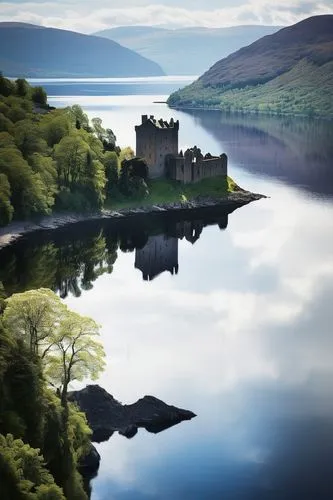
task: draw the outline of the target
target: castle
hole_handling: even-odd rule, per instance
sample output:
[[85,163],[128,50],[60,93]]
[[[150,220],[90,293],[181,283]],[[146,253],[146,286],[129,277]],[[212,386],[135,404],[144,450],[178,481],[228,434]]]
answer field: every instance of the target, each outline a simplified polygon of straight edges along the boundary
[[185,183],[197,182],[208,177],[223,176],[227,176],[227,156],[223,154],[219,156],[213,156],[209,153],[203,155],[200,149],[195,146],[191,149],[187,149],[184,153],[178,149],[178,143],[179,121],[175,121],[171,118],[169,122],[162,119],[156,120],[153,115],[142,115],[142,121],[140,125],[135,126],[136,136],[136,155],[146,160],[149,170],[149,174],[151,178],[165,177]]

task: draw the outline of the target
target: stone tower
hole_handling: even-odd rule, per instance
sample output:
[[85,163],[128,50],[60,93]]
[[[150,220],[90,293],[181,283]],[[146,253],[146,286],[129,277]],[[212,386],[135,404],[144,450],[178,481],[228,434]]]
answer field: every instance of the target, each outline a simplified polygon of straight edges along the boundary
[[165,170],[165,159],[167,155],[178,155],[178,142],[179,120],[175,121],[171,118],[170,122],[162,120],[156,120],[152,114],[148,119],[148,115],[142,115],[142,124],[135,127],[136,135],[136,156],[144,158],[148,164],[149,170],[149,177],[154,178],[164,176]]

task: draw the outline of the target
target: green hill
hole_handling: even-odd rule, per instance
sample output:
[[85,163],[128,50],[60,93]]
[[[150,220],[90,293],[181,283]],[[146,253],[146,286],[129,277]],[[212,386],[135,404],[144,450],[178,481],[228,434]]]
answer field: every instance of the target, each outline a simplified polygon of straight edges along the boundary
[[168,101],[170,106],[187,108],[192,107],[217,108],[228,111],[286,113],[333,117],[333,15],[312,17],[276,33],[262,38],[256,42],[219,61],[193,84],[171,95]]
[[265,26],[251,25],[249,26],[235,26],[227,28],[221,28],[211,29],[199,27],[176,29],[167,29],[151,26],[129,26],[107,29],[96,33],[96,35],[111,39],[158,63],[168,75],[199,75],[205,71],[219,59],[228,55],[242,47],[251,43],[263,36],[276,32],[281,27],[273,26]]
[[160,76],[164,73],[158,64],[115,42],[101,37],[86,35],[70,31],[19,23],[11,23],[5,22],[0,24],[0,70],[9,77],[113,77]]

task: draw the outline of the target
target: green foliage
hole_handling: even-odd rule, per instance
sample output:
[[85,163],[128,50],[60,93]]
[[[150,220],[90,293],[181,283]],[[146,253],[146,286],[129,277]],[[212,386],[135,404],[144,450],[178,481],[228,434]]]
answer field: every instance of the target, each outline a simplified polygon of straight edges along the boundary
[[5,436],[0,434],[0,462],[1,484],[1,498],[4,500],[19,499],[26,500],[43,499],[65,500],[62,490],[55,484],[52,476],[45,467],[43,458],[40,454],[40,450],[31,447],[20,439],[14,439],[10,433]]
[[2,95],[6,97],[12,94],[14,94],[15,90],[15,86],[13,82],[10,80],[6,78],[0,73],[0,95]]
[[76,313],[69,311],[67,307],[54,292],[48,289],[37,289],[13,295],[6,300],[6,306],[3,316],[4,325],[14,336],[19,341],[23,341],[29,350],[31,356],[36,356],[43,360],[44,372],[48,379],[61,390],[62,404],[67,405],[67,394],[68,386],[72,380],[81,380],[89,375],[94,380],[103,369],[104,365],[104,353],[103,348],[99,341],[94,338],[99,335],[99,326],[90,318],[83,317]]
[[102,346],[100,342],[93,337],[99,336],[99,326],[91,318],[83,317],[76,313],[67,310],[66,313],[59,323],[59,329],[57,333],[54,348],[48,352],[45,368],[45,375],[61,390],[61,399],[63,406],[67,406],[67,393],[70,382],[76,380],[82,380],[86,378],[96,379],[104,367],[104,360],[105,354]]
[[45,107],[47,106],[47,95],[43,87],[37,86],[39,87],[33,87],[31,91],[31,96],[32,100],[35,104],[40,106]]
[[16,214],[22,217],[28,216],[34,213],[42,213],[47,214],[50,210],[52,201],[49,197],[48,187],[42,180],[40,173],[34,172],[27,161],[23,157],[20,151],[15,147],[6,147],[0,150],[0,173],[5,174],[10,184],[11,196],[11,203],[14,208]]
[[149,190],[146,182],[148,178],[148,168],[147,164],[145,160],[137,157],[134,157],[130,159],[124,159],[121,164],[121,168],[119,180],[119,190],[123,195],[138,198],[143,198],[148,196]]
[[[103,129],[101,118],[93,118],[91,127],[87,115],[78,104],[65,109],[49,110],[47,106],[47,96],[41,87],[32,87],[23,79],[18,79],[14,83],[1,76],[0,81],[0,174],[3,181],[0,192],[0,224],[5,225],[13,218],[26,218],[38,214],[50,214],[54,208],[65,210],[83,211],[100,209],[104,202],[107,191],[111,191],[117,182],[115,164],[119,164],[118,155],[120,151],[116,146],[116,137],[111,129]],[[126,156],[133,154],[129,149],[125,152]]]
[[20,97],[27,97],[30,91],[30,87],[28,83],[25,79],[20,78],[15,81],[15,90],[16,94]]
[[38,355],[42,360],[57,339],[57,329],[62,318],[66,312],[66,306],[63,304],[58,296],[48,289],[41,288],[37,290],[31,290],[21,293],[13,295],[6,300],[6,307],[3,316],[4,325],[16,338],[24,341],[32,355]]
[[61,110],[55,110],[45,115],[40,123],[40,129],[43,137],[46,141],[49,147],[53,148],[57,144],[65,137],[69,134],[71,129],[71,125],[69,120],[65,113]]
[[2,113],[0,113],[0,132],[7,132],[12,133],[13,129],[13,125],[12,121],[8,118]]
[[[67,404],[67,388],[71,380],[90,375],[94,377],[103,367],[103,347],[92,337],[98,334],[98,327],[94,321],[89,318],[84,318],[70,311],[52,291],[43,289],[15,295],[7,299],[4,315],[5,328],[0,320],[0,457],[1,499],[74,499],[83,500],[87,498],[83,488],[82,480],[77,470],[80,459],[89,451],[91,433],[84,414],[78,411],[73,404]],[[48,387],[46,381],[51,379],[62,385],[62,400]],[[70,353],[63,358],[63,348],[65,344],[70,347]],[[48,370],[42,370],[43,357]],[[25,343],[26,336],[30,339]]]
[[106,179],[106,192],[109,197],[116,186],[117,187],[119,175],[119,159],[117,154],[113,151],[106,151],[104,158],[104,164]]
[[87,144],[78,134],[73,132],[73,134],[62,138],[60,142],[55,146],[54,155],[56,162],[57,162],[58,176],[60,184],[66,187],[70,188],[76,185],[81,179],[84,174],[85,166],[86,168],[87,154],[90,148]]
[[79,130],[80,129],[82,128],[86,130],[90,130],[89,121],[89,119],[87,115],[82,109],[79,105],[73,105],[73,106],[66,109],[66,112],[72,126]]
[[0,226],[8,224],[12,219],[14,209],[10,202],[11,194],[10,185],[7,176],[4,174],[0,174]]
[[255,81],[245,86],[237,87],[236,82],[233,87],[204,84],[199,80],[189,86],[174,93],[168,98],[168,104],[177,107],[192,108],[211,108],[220,109],[227,112],[245,112],[275,114],[286,114],[325,117],[333,118],[333,89],[332,85],[333,61],[319,66],[304,59],[300,61],[289,70],[265,83]]

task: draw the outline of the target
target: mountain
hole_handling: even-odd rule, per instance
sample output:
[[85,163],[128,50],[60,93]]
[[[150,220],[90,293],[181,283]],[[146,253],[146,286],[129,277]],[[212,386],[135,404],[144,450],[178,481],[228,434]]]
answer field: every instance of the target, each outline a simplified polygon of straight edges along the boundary
[[86,35],[70,31],[43,27],[29,24],[5,22],[0,24],[0,69],[6,76],[23,77],[112,77],[159,76],[165,74],[158,64],[115,42],[101,37]]
[[299,114],[333,117],[333,14],[312,17],[265,37],[217,62],[193,84],[171,95],[168,101],[169,105],[177,107],[195,107],[216,108],[228,111],[248,111]]
[[168,75],[198,75],[207,70],[216,60],[226,56],[245,45],[248,45],[262,36],[276,32],[280,28],[275,26],[254,26],[236,26],[229,28],[210,29],[201,27],[177,29],[167,29],[151,26],[129,26],[107,29],[94,34],[111,39],[157,62]]

